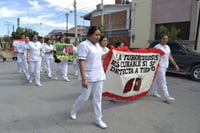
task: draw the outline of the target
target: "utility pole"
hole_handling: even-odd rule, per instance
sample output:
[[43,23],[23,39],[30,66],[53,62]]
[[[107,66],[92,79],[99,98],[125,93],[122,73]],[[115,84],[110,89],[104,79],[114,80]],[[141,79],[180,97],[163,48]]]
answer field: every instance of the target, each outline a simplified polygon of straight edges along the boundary
[[74,0],[74,14],[75,28],[75,39],[77,39],[77,13],[76,0]]
[[68,19],[69,13],[64,14],[66,15],[66,38],[68,38]]
[[101,26],[105,25],[104,24],[104,16],[103,12],[104,8],[103,0],[101,0],[101,12],[102,10],[101,17]]
[[9,28],[11,24],[10,22],[6,21],[5,24],[7,27],[7,31],[9,37],[10,32]]

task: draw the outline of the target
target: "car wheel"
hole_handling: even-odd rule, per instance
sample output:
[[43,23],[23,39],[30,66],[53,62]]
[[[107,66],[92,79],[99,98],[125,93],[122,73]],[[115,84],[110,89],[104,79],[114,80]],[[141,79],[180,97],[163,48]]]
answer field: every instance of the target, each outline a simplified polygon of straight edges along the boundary
[[198,81],[200,82],[200,65],[197,65],[193,67],[191,73],[192,75],[191,76],[193,80]]

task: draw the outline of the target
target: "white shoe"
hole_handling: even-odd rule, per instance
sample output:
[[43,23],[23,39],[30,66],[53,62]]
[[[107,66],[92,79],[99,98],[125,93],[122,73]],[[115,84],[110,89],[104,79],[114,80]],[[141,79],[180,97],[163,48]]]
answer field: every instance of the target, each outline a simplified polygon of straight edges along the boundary
[[78,76],[78,72],[76,70],[75,75],[76,76]]
[[40,87],[43,85],[39,83],[36,85]]
[[29,83],[32,83],[32,80],[29,80]]
[[173,101],[175,101],[175,98],[168,96],[170,97],[166,97],[165,96],[164,101],[168,102]]
[[70,118],[73,120],[77,119],[76,118],[76,112],[71,111]]
[[53,79],[58,80],[58,78],[56,77]]
[[107,126],[103,120],[102,119],[97,121],[96,122],[95,124],[99,127],[103,129],[107,128]]
[[65,80],[65,81],[69,82],[70,80],[67,78],[63,80]]
[[151,92],[150,94],[151,96],[160,98],[162,96],[160,95],[156,92],[157,93]]

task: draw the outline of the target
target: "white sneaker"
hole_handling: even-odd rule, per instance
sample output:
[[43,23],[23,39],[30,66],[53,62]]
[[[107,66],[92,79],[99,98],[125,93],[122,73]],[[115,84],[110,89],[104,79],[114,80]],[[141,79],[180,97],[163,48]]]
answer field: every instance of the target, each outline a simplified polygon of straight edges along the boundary
[[73,120],[77,119],[76,118],[76,112],[71,111],[70,118]]
[[58,78],[56,77],[53,79],[58,80]]
[[164,101],[168,102],[173,101],[175,101],[175,98],[168,96],[170,97],[166,97],[165,96]]
[[161,96],[157,93],[153,94],[154,97],[156,97],[160,98]]
[[107,126],[103,120],[102,119],[97,121],[96,122],[95,124],[99,127],[103,129],[107,128]]
[[65,80],[65,81],[69,82],[70,80],[67,78],[63,80]]
[[40,87],[43,85],[39,83],[36,85]]
[[151,92],[150,94],[151,96],[160,98],[161,96],[156,92]]
[[32,80],[29,80],[29,83],[32,83]]

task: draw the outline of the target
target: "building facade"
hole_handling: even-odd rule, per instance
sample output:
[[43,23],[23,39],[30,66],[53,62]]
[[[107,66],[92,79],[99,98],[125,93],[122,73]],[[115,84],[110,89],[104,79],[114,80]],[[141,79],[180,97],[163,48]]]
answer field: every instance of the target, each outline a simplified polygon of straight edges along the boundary
[[181,32],[179,36],[182,40],[186,40],[192,42],[190,43],[195,43],[195,37],[197,32],[197,28],[198,8],[199,8],[197,0],[144,0],[132,0],[132,19],[133,17],[131,35],[132,36],[131,41],[131,47],[146,47],[149,45],[149,41],[159,39],[159,28],[162,26],[168,27],[173,26],[177,27],[176,28],[181,30]]
[[84,18],[85,20],[89,20],[91,21],[91,25],[94,25],[101,28],[102,25],[103,27],[103,31],[104,36],[107,36],[111,45],[113,45],[118,41],[123,41],[126,46],[130,46],[130,39],[131,21],[131,5],[129,2],[120,0],[116,0],[116,4],[112,5],[104,5],[103,7],[103,11],[101,5],[97,5],[97,9],[85,15]]

